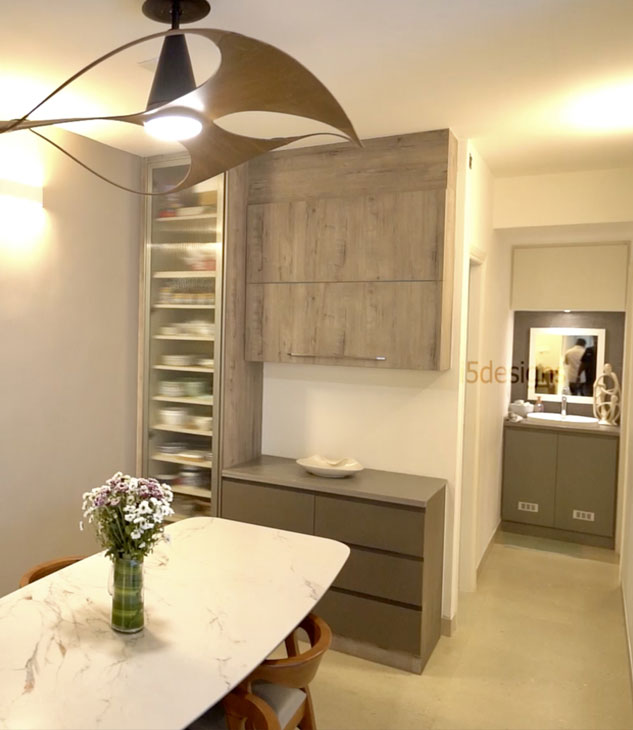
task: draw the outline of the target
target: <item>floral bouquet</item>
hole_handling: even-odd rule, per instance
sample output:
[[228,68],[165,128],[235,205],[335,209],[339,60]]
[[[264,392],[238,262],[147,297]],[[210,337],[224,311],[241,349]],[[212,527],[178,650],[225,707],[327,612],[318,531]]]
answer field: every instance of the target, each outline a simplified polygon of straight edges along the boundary
[[[164,537],[164,519],[174,513],[170,505],[174,497],[171,488],[154,479],[136,478],[118,472],[103,485],[83,494],[83,514],[88,523],[94,523],[97,539],[114,563],[114,576],[112,618],[112,627],[122,632],[133,632],[141,630],[144,624],[142,578],[142,565],[144,557],[150,553],[160,539]],[[83,520],[79,526],[83,531]]]

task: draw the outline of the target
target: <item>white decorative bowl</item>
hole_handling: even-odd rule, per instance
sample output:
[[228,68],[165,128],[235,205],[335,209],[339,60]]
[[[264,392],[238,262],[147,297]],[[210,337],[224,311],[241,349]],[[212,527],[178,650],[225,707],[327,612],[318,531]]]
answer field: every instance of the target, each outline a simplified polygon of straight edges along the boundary
[[307,471],[315,475],[331,478],[341,478],[346,477],[358,472],[362,471],[364,467],[354,459],[350,458],[341,458],[335,459],[326,457],[319,455],[312,455],[314,456],[297,459],[296,463],[303,467]]

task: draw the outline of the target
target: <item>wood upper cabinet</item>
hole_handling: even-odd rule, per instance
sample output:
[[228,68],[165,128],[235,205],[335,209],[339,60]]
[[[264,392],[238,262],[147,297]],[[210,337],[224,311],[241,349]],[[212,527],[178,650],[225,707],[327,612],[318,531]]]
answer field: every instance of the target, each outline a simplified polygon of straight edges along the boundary
[[369,140],[360,148],[347,144],[279,152],[262,156],[249,164],[249,191],[246,221],[247,241],[246,357],[250,360],[374,366],[392,368],[441,370],[450,367],[450,327],[453,267],[454,195],[456,168],[456,142],[448,130]]

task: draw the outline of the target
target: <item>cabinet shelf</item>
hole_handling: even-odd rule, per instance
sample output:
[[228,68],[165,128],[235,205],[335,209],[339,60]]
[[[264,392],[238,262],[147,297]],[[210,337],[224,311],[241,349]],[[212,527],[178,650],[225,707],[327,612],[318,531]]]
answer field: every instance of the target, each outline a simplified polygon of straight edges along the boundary
[[206,270],[192,270],[188,271],[158,271],[153,273],[153,278],[165,279],[186,278],[215,278],[217,273],[216,271]]
[[210,310],[215,309],[215,304],[157,304],[153,305],[153,309],[179,310],[186,309],[201,310]]
[[217,219],[217,214],[210,214],[188,215],[181,215],[158,217],[154,218],[155,221],[160,223],[167,222],[178,222],[196,220],[208,220]]
[[202,373],[214,373],[214,368],[212,367],[210,368],[198,366],[178,366],[158,365],[154,365],[153,368],[158,370],[171,371],[185,372]]
[[172,433],[180,433],[184,434],[200,436],[204,437],[209,438],[213,436],[213,432],[210,430],[206,431],[197,429],[191,429],[183,427],[174,427],[162,424],[157,424],[151,427],[156,430],[166,431]]
[[154,401],[164,402],[179,403],[193,405],[212,406],[214,401],[213,396],[199,397],[180,397],[158,396],[153,396]]
[[194,466],[207,469],[212,469],[212,461],[189,459],[176,455],[155,453],[151,455],[151,460],[188,466]]
[[153,338],[159,340],[184,341],[195,341],[214,342],[216,337],[189,336],[187,335],[154,335]]
[[179,485],[174,485],[170,488],[176,494],[209,500],[211,500],[211,494],[209,489],[198,487]]

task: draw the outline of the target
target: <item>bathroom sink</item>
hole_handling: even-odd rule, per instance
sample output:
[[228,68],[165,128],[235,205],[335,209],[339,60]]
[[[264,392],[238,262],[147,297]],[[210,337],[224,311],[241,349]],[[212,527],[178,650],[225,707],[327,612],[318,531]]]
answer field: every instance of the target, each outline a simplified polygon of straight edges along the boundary
[[589,425],[599,423],[597,418],[575,415],[571,415],[563,416],[559,413],[549,413],[539,412],[537,413],[531,413],[527,414],[528,419],[532,419],[565,423],[584,424]]

